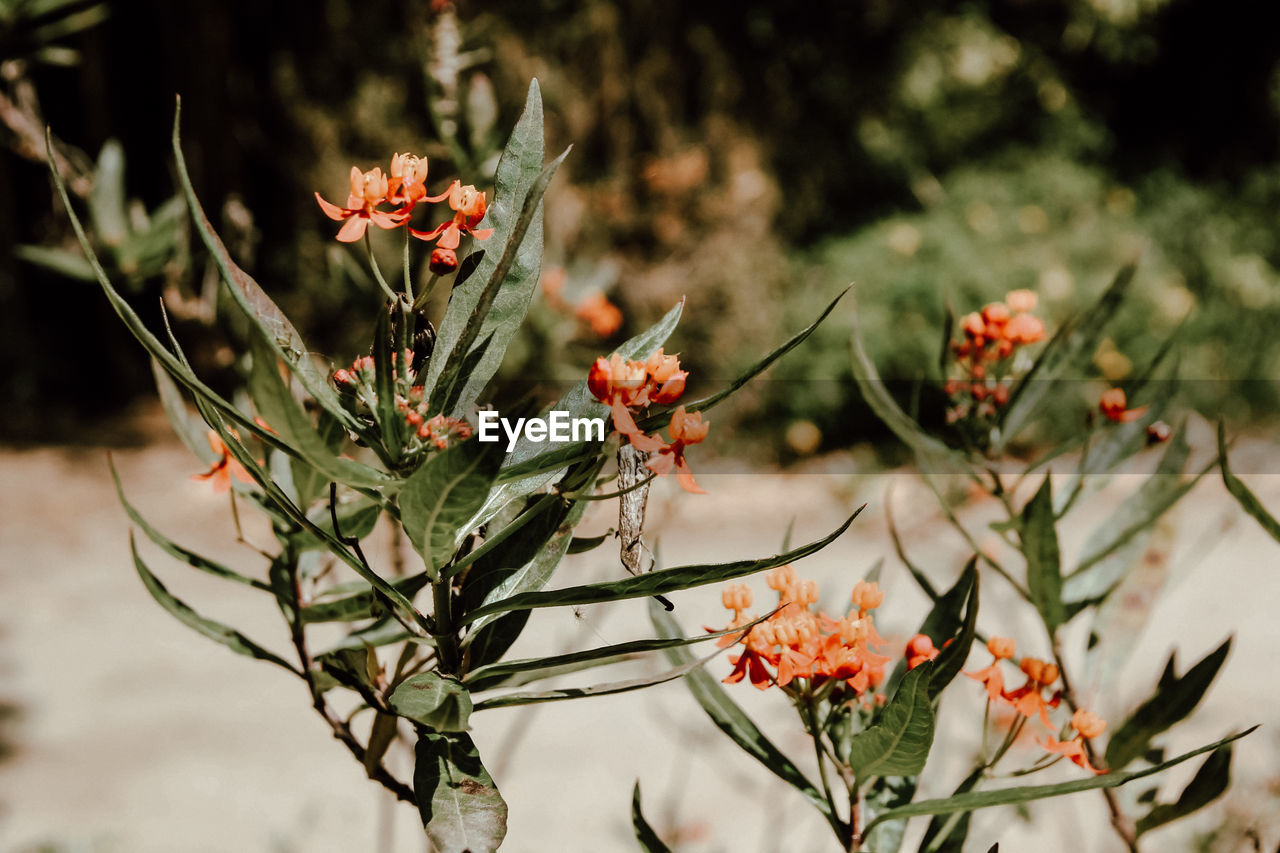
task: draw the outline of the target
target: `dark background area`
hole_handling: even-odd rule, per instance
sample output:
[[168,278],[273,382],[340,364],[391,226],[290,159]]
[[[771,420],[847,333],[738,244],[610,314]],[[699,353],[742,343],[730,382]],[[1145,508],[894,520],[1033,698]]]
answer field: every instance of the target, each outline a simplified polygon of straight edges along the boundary
[[[0,40],[9,104],[34,91],[40,116],[60,140],[94,158],[109,138],[123,143],[126,194],[152,212],[175,193],[169,138],[175,92],[183,96],[183,149],[205,208],[250,270],[319,349],[345,364],[369,336],[347,319],[377,303],[373,290],[355,285],[311,196],[340,197],[350,162],[367,168],[406,148],[432,156],[432,187],[459,173],[480,184],[533,76],[539,77],[547,106],[549,151],[573,142],[575,150],[549,201],[548,266],[564,266],[572,281],[602,282],[637,331],[686,292],[685,358],[704,377],[719,378],[809,319],[848,279],[858,279],[864,317],[921,315],[898,330],[869,329],[870,344],[890,375],[909,378],[921,355],[936,351],[943,290],[965,311],[1013,286],[1034,286],[1049,260],[1072,271],[1078,286],[1048,302],[1050,320],[1098,288],[1120,260],[1104,239],[1124,230],[1145,241],[1146,298],[1158,304],[1173,284],[1192,295],[1196,319],[1185,328],[1197,363],[1218,379],[1252,379],[1241,416],[1264,417],[1275,408],[1277,298],[1275,212],[1280,193],[1280,44],[1261,4],[1199,0],[1024,0],[1020,2],[814,2],[799,9],[766,2],[375,2],[121,2],[97,24],[48,39],[13,1]],[[4,317],[3,439],[93,441],[93,424],[151,390],[145,361],[96,288],[14,256],[10,247],[33,245],[76,251],[47,172],[10,126],[0,130],[0,316]],[[775,382],[756,394],[756,409],[818,423],[829,446],[862,437],[848,425],[857,397],[844,381],[843,330],[838,326],[785,375],[816,384],[804,393]],[[182,253],[166,272],[131,276],[128,296],[154,324],[165,282],[186,293],[199,292],[204,259]],[[217,382],[235,382],[225,333],[213,322],[178,320],[180,335]],[[974,222],[1020,216],[1039,206],[1049,225],[1000,239]],[[1128,322],[1137,346],[1159,345],[1140,309]],[[51,44],[78,53],[74,66],[50,65],[39,53]],[[586,338],[568,360],[583,365],[611,343]],[[458,85],[457,132],[437,102]],[[473,115],[492,91],[492,132]],[[71,2],[62,12],[78,15],[100,4]],[[540,363],[536,341],[517,371]],[[920,249],[892,239],[912,228]]]

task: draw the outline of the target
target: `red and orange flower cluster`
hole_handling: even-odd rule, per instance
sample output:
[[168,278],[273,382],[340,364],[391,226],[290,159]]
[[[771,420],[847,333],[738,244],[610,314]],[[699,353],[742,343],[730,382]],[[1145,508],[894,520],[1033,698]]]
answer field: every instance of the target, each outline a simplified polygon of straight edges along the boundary
[[950,343],[962,376],[947,380],[943,391],[957,400],[947,414],[948,422],[954,422],[976,411],[977,416],[988,417],[994,414],[996,408],[1008,402],[1013,368],[1012,358],[1020,347],[1042,341],[1045,333],[1043,321],[1031,313],[1037,305],[1037,294],[1028,290],[1014,290],[1007,294],[1005,301],[988,304],[979,312],[973,312],[961,318],[960,325],[965,339]]
[[[462,185],[457,179],[441,194],[434,196],[427,195],[426,184],[428,172],[428,158],[398,153],[391,158],[389,173],[384,175],[379,166],[363,174],[356,165],[351,168],[349,193],[345,206],[334,205],[315,193],[319,206],[330,219],[344,222],[336,237],[341,242],[356,242],[364,236],[370,223],[384,230],[407,226],[417,205],[422,202],[435,203],[447,200],[453,212],[452,218],[426,232],[409,227],[409,233],[420,240],[437,243],[430,260],[431,271],[440,275],[452,272],[458,265],[457,251],[462,236],[469,235],[481,241],[492,235],[492,229],[476,229],[486,214],[487,196],[471,185]],[[379,209],[384,203],[391,209]]]
[[[410,429],[410,450],[415,440],[438,450],[444,450],[451,444],[470,438],[474,431],[467,421],[438,414],[430,418],[426,418],[427,404],[424,385],[410,385],[406,394],[396,394],[395,404]],[[356,358],[350,367],[335,371],[333,378],[338,390],[349,397],[353,397],[370,410],[376,405],[376,371],[374,359],[370,356]],[[406,350],[404,357],[411,360],[413,354]],[[392,353],[393,364],[397,361],[397,353]]]
[[613,425],[639,451],[652,454],[646,466],[656,474],[665,475],[674,470],[682,487],[691,492],[705,493],[696,483],[685,457],[685,447],[702,442],[708,433],[710,424],[702,419],[701,413],[689,414],[682,405],[672,413],[669,428],[671,442],[665,442],[657,435],[646,435],[636,423],[633,412],[645,409],[652,404],[670,405],[683,396],[688,373],[680,368],[678,357],[665,354],[662,347],[644,361],[627,360],[615,353],[609,358],[598,358],[589,371],[588,388],[597,399],[610,407]]
[[[1061,700],[1061,690],[1055,691],[1046,697],[1046,691],[1059,679],[1060,671],[1056,664],[1033,658],[1024,658],[1019,665],[1026,678],[1025,684],[1011,691],[1005,691],[1001,661],[1012,659],[1016,652],[1016,641],[1010,638],[992,637],[986,644],[994,660],[989,666],[974,672],[964,672],[967,677],[983,682],[990,702],[1010,704],[1019,715],[1028,719],[1036,718],[1053,733],[1058,730],[1050,721],[1049,711],[1058,707]],[[1091,712],[1081,709],[1072,714],[1071,723],[1077,733],[1077,737],[1060,742],[1051,734],[1046,741],[1037,741],[1050,752],[1064,755],[1075,764],[1096,774],[1108,772],[1093,768],[1089,762],[1083,740],[1099,736],[1106,728],[1106,722]]]
[[[786,564],[767,573],[766,584],[778,593],[779,607],[769,618],[753,626],[746,634],[728,634],[718,642],[723,647],[741,642],[745,650],[731,661],[735,667],[723,682],[735,683],[747,678],[759,690],[774,685],[785,688],[797,679],[806,679],[810,687],[816,689],[833,682],[842,682],[858,697],[883,681],[890,658],[872,651],[870,643],[883,644],[876,630],[871,612],[883,602],[883,593],[875,582],[858,581],[851,594],[852,609],[838,620],[810,609],[818,600],[818,587],[814,580],[801,580],[792,566]],[[722,592],[722,603],[734,613],[728,629],[749,625],[757,618],[744,612],[752,605],[753,596],[749,586],[731,584]]]

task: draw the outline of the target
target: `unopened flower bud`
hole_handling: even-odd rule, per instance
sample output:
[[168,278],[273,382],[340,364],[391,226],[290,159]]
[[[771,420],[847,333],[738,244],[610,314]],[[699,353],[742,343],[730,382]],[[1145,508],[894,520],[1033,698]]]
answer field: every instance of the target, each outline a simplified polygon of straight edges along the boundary
[[453,272],[458,267],[458,260],[455,250],[436,247],[430,255],[429,268],[432,273],[439,275],[444,275]]

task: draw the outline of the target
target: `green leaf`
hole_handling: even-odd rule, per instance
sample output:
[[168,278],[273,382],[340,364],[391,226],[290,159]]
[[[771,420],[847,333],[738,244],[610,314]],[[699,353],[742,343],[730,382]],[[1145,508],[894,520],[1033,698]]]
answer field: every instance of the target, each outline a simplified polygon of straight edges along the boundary
[[737,578],[786,564],[817,552],[840,536],[852,523],[865,504],[832,533],[822,539],[773,557],[722,564],[686,566],[651,572],[614,581],[539,592],[517,594],[481,607],[463,617],[464,624],[488,614],[513,610],[586,604],[657,595]]
[[1043,484],[1032,499],[1025,506],[1021,515],[1021,543],[1027,566],[1027,583],[1031,601],[1040,613],[1051,636],[1067,619],[1062,597],[1062,578],[1050,476],[1046,474]]
[[253,359],[248,386],[249,393],[260,414],[281,439],[289,445],[293,455],[298,456],[326,478],[352,487],[381,488],[393,483],[393,478],[365,464],[339,457],[331,451],[325,437],[319,432],[309,416],[280,375],[278,355],[260,337],[256,336],[250,341]]
[[396,714],[438,731],[459,732],[467,730],[469,717],[474,707],[468,689],[456,680],[429,671],[416,674],[399,684],[388,698],[388,704]]
[[1230,772],[1232,757],[1232,747],[1227,745],[1211,753],[1192,780],[1184,789],[1176,802],[1168,804],[1156,804],[1149,813],[1139,820],[1136,825],[1137,836],[1193,813],[1221,796],[1230,785]]
[[933,640],[941,651],[933,662],[933,673],[929,683],[929,696],[935,700],[960,672],[967,658],[976,634],[976,622],[979,605],[979,578],[974,557],[970,560],[957,586],[963,584],[967,575],[969,582],[964,585],[967,592],[963,622],[958,627],[958,633],[939,632],[939,636]]
[[[462,602],[465,611],[517,594],[539,590],[544,586],[560,563],[572,538],[572,533],[590,504],[580,501],[571,506],[540,514],[522,535],[511,537],[471,567],[463,584]],[[470,666],[477,667],[497,661],[515,642],[528,620],[528,610],[501,615],[495,614],[477,619],[464,639]]]
[[[301,609],[303,623],[343,622],[357,621],[382,615],[386,609],[379,596],[366,586],[366,590],[352,595],[333,600],[315,602]],[[392,586],[410,601],[427,583],[425,572],[411,577],[396,581]]]
[[368,774],[372,775],[380,764],[387,751],[394,742],[397,734],[397,716],[377,711],[375,715],[366,748],[363,764]]
[[109,466],[119,499],[128,516],[146,536],[168,554],[194,568],[212,575],[266,591],[271,591],[271,587],[262,581],[250,578],[182,547],[170,540],[149,524],[126,498],[119,475],[110,456],[108,456]]
[[[1075,577],[1101,563],[1155,523],[1200,481],[1216,462],[1207,466],[1193,478],[1184,481],[1181,477],[1191,450],[1185,438],[1186,426],[1185,420],[1170,440],[1154,473],[1092,532],[1086,541],[1078,565],[1068,576],[1065,598],[1074,601],[1083,600],[1100,594],[1122,580],[1123,575],[1115,572],[1095,572],[1085,577]],[[1116,561],[1113,568],[1121,570],[1132,564]]]
[[[952,587],[940,595],[934,595],[934,605],[916,633],[928,636],[939,649],[969,622],[965,617],[965,606],[977,577],[975,556],[969,560]],[[894,693],[906,672],[906,657],[900,658],[885,685],[885,694]],[[955,651],[949,651],[949,660],[963,647],[963,652],[958,661],[953,663],[957,671],[963,664],[972,641],[971,636],[969,643],[952,642]],[[931,682],[931,693],[935,698],[947,684],[940,684],[940,675],[936,672]],[[970,606],[971,610],[976,624],[976,607]],[[955,672],[945,680],[949,683]]]
[[1218,427],[1219,464],[1224,484],[1228,491],[1238,502],[1245,512],[1255,519],[1267,533],[1280,543],[1280,522],[1269,512],[1247,486],[1230,471],[1226,449],[1225,432],[1225,425],[1220,421]]
[[499,686],[513,686],[586,669],[634,659],[651,652],[695,644],[733,634],[741,634],[768,616],[743,626],[687,637],[635,640],[582,651],[541,658],[525,659],[490,664],[473,670],[463,678],[463,683],[476,692]]
[[207,464],[217,460],[217,456],[211,448],[207,440],[208,426],[190,414],[179,389],[164,367],[153,357],[151,363],[153,375],[163,408],[175,433],[194,455]]
[[[379,312],[371,349],[374,361],[374,381],[376,401],[372,411],[380,433],[381,443],[392,463],[398,463],[404,446],[403,431],[407,425],[396,406],[397,366],[391,354],[398,348],[392,346],[391,313],[396,308],[388,306]],[[395,358],[404,358],[403,353]]]
[[947,814],[970,811],[995,806],[1023,803],[1100,788],[1113,788],[1135,780],[1156,774],[1203,753],[1210,752],[1248,735],[1259,727],[1255,726],[1216,742],[1185,753],[1175,758],[1144,770],[1125,773],[1114,772],[1056,784],[1016,787],[960,794],[945,798],[919,801],[887,811],[875,817],[864,830],[864,834],[880,823],[890,820],[917,816]]
[[[539,84],[534,79],[530,84],[525,106],[505,148],[494,177],[494,197],[480,226],[494,229],[475,273],[453,288],[424,382],[433,411],[446,411],[440,403],[450,396],[456,401],[448,411],[457,415],[475,401],[496,372],[509,344],[521,327],[538,282],[543,247],[542,194],[566,152],[544,170],[543,113]],[[465,373],[458,372],[477,341],[481,341],[478,354]],[[451,395],[448,385],[461,383]]]
[[[800,331],[737,377],[725,388],[708,397],[686,404],[686,411],[690,413],[709,410],[743,387],[751,380],[762,373],[778,360],[807,339],[833,311],[842,298],[852,289],[853,285],[849,285],[837,295],[818,317],[808,326]],[[640,426],[646,431],[652,431],[666,425],[670,419],[670,411],[661,415],[641,421]]]
[[474,706],[477,711],[495,708],[607,695],[631,691],[675,680],[700,667],[719,654],[718,650],[710,655],[700,659],[694,660],[658,674],[579,688],[574,687],[549,690],[511,693],[483,700]]
[[1090,308],[1064,323],[1042,351],[1031,369],[1012,390],[1009,403],[1001,411],[999,422],[1000,438],[994,449],[997,453],[1005,446],[1036,416],[1043,401],[1066,370],[1073,368],[1083,370],[1092,359],[1107,324],[1124,300],[1136,272],[1136,264],[1128,264],[1120,269],[1110,285]]
[[503,459],[503,445],[499,442],[481,442],[475,437],[433,454],[404,484],[398,498],[402,524],[406,533],[423,558],[430,578],[438,577],[440,569],[451,560],[461,540],[472,528],[470,520],[487,499]]
[[[749,755],[758,761],[771,772],[803,794],[812,806],[830,819],[831,815],[830,807],[821,793],[805,776],[756,726],[720,685],[717,679],[700,667],[690,672],[685,681],[694,697],[716,726]],[[650,617],[659,636],[668,639],[681,637],[683,632],[673,618],[656,602],[650,602]],[[677,647],[666,651],[673,663],[684,664],[694,659],[686,648]]]
[[202,399],[239,425],[271,446],[285,449],[282,443],[202,382],[191,370],[184,360],[178,358],[148,329],[124,298],[116,291],[101,264],[70,201],[63,178],[56,168],[56,158],[52,155],[52,133],[46,128],[46,145],[53,180],[78,240],[109,303],[131,333],[164,369],[198,398]]
[[166,588],[146,566],[139,555],[134,538],[130,533],[130,546],[136,569],[144,585],[153,598],[165,609],[188,627],[240,654],[273,663],[296,675],[298,671],[283,659],[252,641],[239,632],[225,625],[201,616],[183,602],[170,594]]
[[[968,832],[971,812],[957,812],[943,819],[943,815],[935,815],[929,824],[918,848],[918,853],[963,853],[962,848]],[[980,767],[970,773],[953,792],[953,796],[971,791],[983,777],[985,773],[984,768]]]
[[1229,653],[1233,639],[1229,638],[1217,648],[1197,663],[1180,678],[1174,675],[1174,659],[1172,655],[1154,695],[1141,705],[1111,736],[1106,752],[1107,765],[1112,768],[1122,768],[1145,753],[1152,738],[1189,716],[1207,691]]
[[[333,525],[332,514],[327,503],[310,509],[306,515],[317,527],[326,533],[335,536],[340,532],[342,539],[363,539],[373,531],[382,511],[381,505],[371,499],[362,496],[351,501],[341,504],[337,511],[339,529],[335,532]],[[300,550],[325,547],[325,543],[308,531],[301,530],[288,534],[287,539],[290,545]]]
[[591,537],[575,537],[571,540],[566,553],[570,555],[589,552],[603,545],[606,541],[616,537],[611,533],[606,533],[599,536]]
[[68,251],[36,245],[18,245],[13,248],[13,256],[53,271],[73,279],[89,282],[95,281],[95,272],[91,263],[81,255]]
[[632,822],[638,844],[644,853],[671,853],[670,848],[662,842],[645,818],[642,812],[640,787],[638,779],[633,789],[632,806]]
[[934,735],[934,716],[929,688],[929,680],[933,672],[933,662],[926,662],[907,673],[894,696],[881,711],[876,724],[854,736],[850,742],[848,762],[860,784],[873,777],[917,775],[925,765]]
[[172,137],[172,145],[184,194],[196,229],[219,270],[222,278],[237,305],[251,322],[253,328],[276,354],[298,377],[303,386],[322,408],[327,410],[349,429],[358,433],[365,432],[364,425],[346,410],[337,392],[329,383],[329,371],[313,362],[308,350],[294,326],[254,280],[234,262],[206,216],[195,193],[181,148],[180,127],[181,105],[179,100],[175,113]]
[[434,853],[491,853],[499,848],[507,832],[507,808],[491,776],[482,763],[472,739],[465,733],[420,732],[420,734],[415,750],[414,788],[421,817]]
[[854,378],[862,395],[875,415],[905,444],[918,455],[920,467],[930,471],[967,470],[967,464],[961,455],[928,434],[904,412],[889,393],[865,349],[858,324],[855,320],[850,344],[851,360]]
[[95,170],[88,202],[91,221],[97,234],[106,245],[116,247],[125,242],[129,232],[129,223],[126,208],[124,175],[125,159],[123,146],[117,139],[108,139],[101,148]]

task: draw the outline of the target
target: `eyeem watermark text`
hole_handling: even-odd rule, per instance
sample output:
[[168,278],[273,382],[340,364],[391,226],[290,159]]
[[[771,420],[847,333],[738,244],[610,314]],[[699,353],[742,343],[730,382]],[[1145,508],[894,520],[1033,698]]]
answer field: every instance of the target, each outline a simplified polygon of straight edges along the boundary
[[501,440],[500,429],[507,439],[507,453],[512,452],[522,434],[528,441],[535,443],[545,442],[562,443],[585,441],[603,441],[605,436],[605,420],[601,418],[572,418],[568,412],[560,410],[552,410],[546,418],[537,417],[509,419],[501,417],[496,410],[479,411],[477,437],[480,442],[497,442]]

